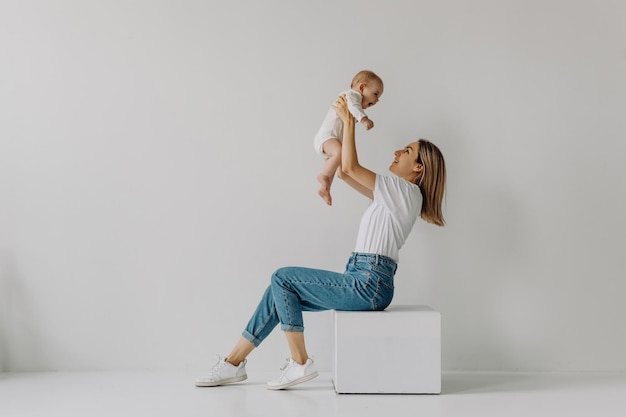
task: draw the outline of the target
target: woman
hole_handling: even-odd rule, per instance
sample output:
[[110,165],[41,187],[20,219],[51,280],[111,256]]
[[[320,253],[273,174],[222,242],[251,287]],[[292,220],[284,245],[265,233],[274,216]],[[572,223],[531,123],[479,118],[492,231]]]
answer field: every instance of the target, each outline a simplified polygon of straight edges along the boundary
[[240,339],[227,357],[222,357],[206,376],[196,379],[196,386],[215,386],[229,384],[245,380],[247,376],[245,368],[246,358],[270,333],[279,323],[286,336],[292,358],[283,366],[281,375],[276,379],[268,382],[268,389],[284,389],[315,378],[318,374],[305,348],[302,311],[343,310],[383,310],[391,303],[394,290],[393,277],[397,268],[398,253],[418,216],[430,223],[440,226],[445,225],[441,208],[445,188],[446,174],[444,158],[438,148],[423,138],[394,153],[394,159],[389,169],[395,176],[378,175],[359,164],[355,143],[355,120],[348,111],[346,97],[340,96],[332,106],[344,123],[342,161],[340,178],[372,201],[362,217],[355,249],[348,262],[344,273],[297,267],[281,268],[274,273],[268,287]]

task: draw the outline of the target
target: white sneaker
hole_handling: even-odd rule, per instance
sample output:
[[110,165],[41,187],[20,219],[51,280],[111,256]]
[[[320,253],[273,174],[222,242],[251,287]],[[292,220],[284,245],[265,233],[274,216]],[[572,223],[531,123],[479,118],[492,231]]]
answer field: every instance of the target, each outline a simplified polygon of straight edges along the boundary
[[210,371],[208,376],[200,377],[195,380],[195,385],[198,387],[210,387],[236,383],[247,379],[247,375],[245,367],[247,360],[243,360],[238,366],[235,366],[226,361],[226,358],[218,355],[219,359],[217,363]]
[[309,358],[303,366],[292,359],[287,359],[287,363],[281,367],[282,373],[279,378],[272,380],[267,383],[267,389],[278,390],[287,388],[310,380],[318,376],[318,372],[316,371],[312,360]]

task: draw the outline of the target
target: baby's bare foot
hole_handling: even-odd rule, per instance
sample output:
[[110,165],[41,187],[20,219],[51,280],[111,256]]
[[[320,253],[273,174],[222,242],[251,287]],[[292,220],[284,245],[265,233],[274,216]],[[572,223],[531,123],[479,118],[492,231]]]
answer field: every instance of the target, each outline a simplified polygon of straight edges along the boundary
[[332,205],[332,198],[330,192],[330,188],[331,182],[329,177],[320,174],[317,178],[321,185],[321,186],[318,192],[319,196],[329,205]]
[[332,198],[329,190],[322,187],[322,188],[319,189],[318,193],[319,195],[329,206],[332,205]]

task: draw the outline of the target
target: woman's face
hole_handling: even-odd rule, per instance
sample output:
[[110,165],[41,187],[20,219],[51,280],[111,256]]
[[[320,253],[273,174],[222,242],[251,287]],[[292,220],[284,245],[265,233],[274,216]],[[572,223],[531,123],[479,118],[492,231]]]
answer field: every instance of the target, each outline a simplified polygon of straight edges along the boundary
[[394,151],[394,162],[390,165],[389,170],[398,176],[403,178],[407,178],[407,176],[412,176],[419,172],[420,164],[417,163],[419,147],[420,146],[418,141],[416,141],[407,145],[405,148]]

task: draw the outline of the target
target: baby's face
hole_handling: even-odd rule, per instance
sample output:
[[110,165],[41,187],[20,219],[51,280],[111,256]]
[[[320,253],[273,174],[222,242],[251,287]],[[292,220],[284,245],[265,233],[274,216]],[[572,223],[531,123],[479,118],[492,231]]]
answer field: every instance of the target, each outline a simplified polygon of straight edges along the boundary
[[361,92],[362,96],[362,108],[365,109],[375,105],[379,100],[382,95],[383,91],[383,85],[378,81],[371,81],[364,85]]

